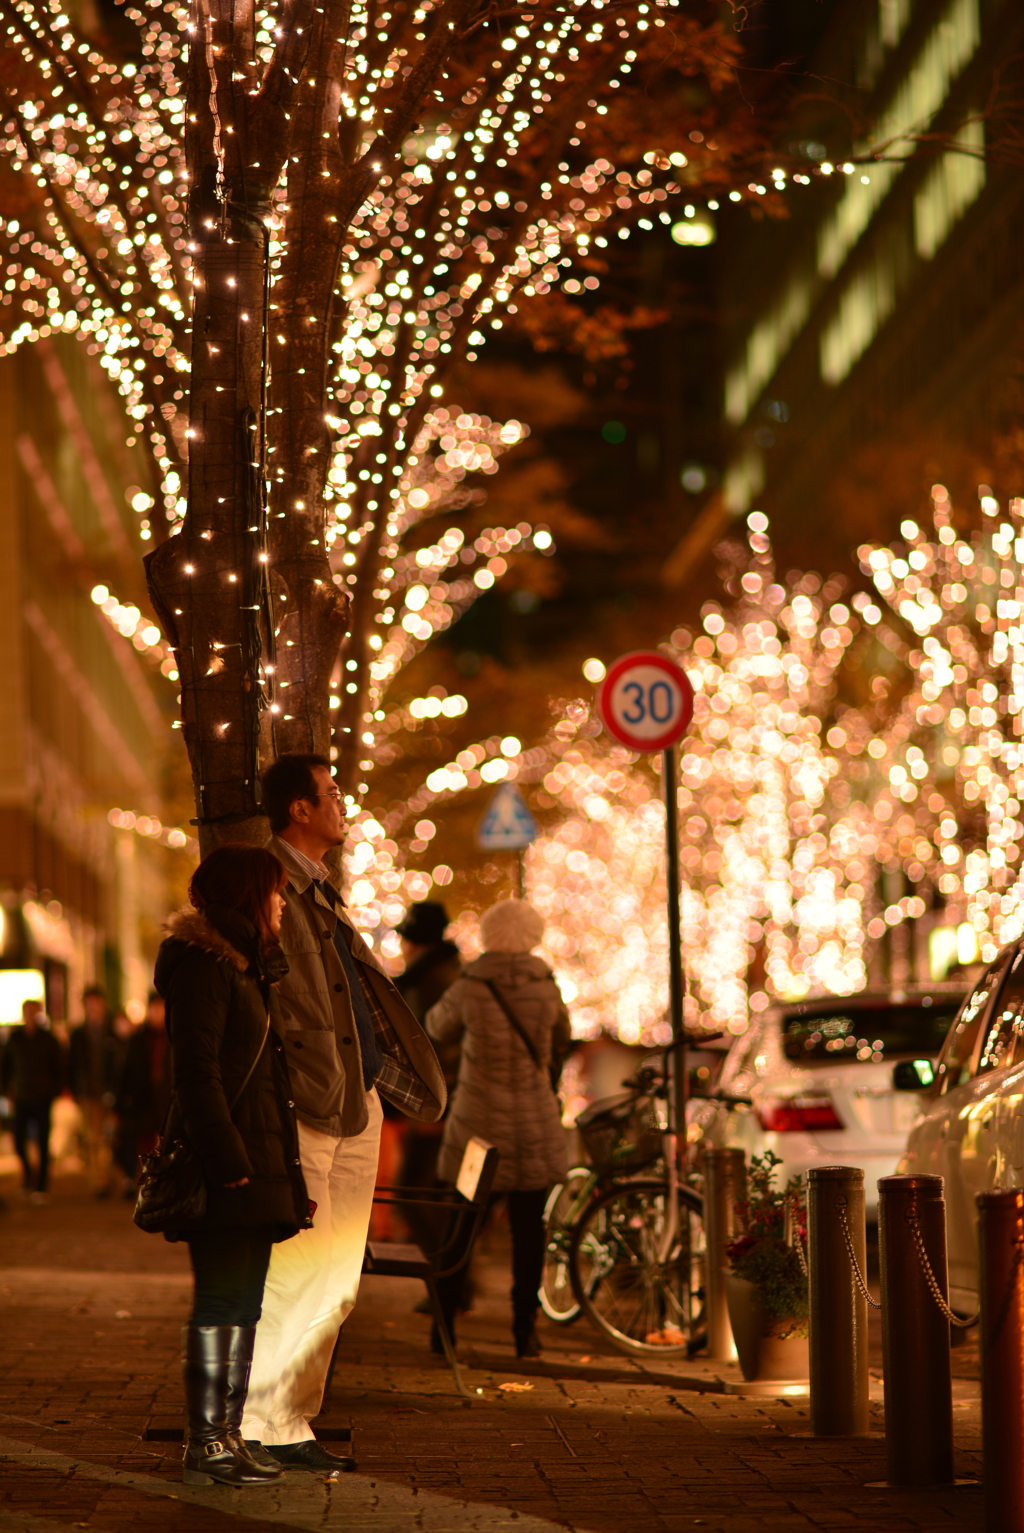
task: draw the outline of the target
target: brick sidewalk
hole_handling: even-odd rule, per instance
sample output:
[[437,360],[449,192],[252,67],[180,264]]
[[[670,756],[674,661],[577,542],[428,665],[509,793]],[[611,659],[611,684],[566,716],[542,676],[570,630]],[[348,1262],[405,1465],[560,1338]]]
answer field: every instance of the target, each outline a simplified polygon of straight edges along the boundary
[[[862,1528],[878,1533],[925,1529],[982,1529],[981,1495],[977,1485],[933,1493],[866,1490],[885,1475],[880,1402],[873,1405],[875,1437],[824,1442],[809,1438],[806,1400],[768,1401],[723,1395],[713,1366],[648,1370],[605,1350],[583,1321],[567,1331],[544,1327],[544,1358],[517,1364],[510,1341],[504,1238],[495,1230],[479,1263],[477,1304],[460,1326],[459,1350],[474,1403],[456,1395],[449,1371],[427,1349],[428,1318],[411,1313],[422,1285],[369,1278],[345,1333],[333,1386],[317,1430],[330,1442],[350,1432],[360,1472],[334,1481],[293,1473],[276,1487],[247,1491],[185,1488],[179,1478],[180,1446],[164,1439],[180,1422],[179,1329],[187,1313],[190,1287],[185,1250],[135,1231],[124,1203],[97,1204],[69,1180],[44,1209],[23,1204],[9,1186],[0,1220],[0,1533],[60,1533],[75,1528],[114,1533],[267,1533],[267,1525],[355,1533],[551,1533],[556,1526],[586,1533],[670,1533],[694,1527],[743,1533],[765,1530]],[[957,1474],[980,1474],[980,1433],[972,1352],[956,1351]],[[507,1382],[531,1384],[523,1392],[501,1392]]]

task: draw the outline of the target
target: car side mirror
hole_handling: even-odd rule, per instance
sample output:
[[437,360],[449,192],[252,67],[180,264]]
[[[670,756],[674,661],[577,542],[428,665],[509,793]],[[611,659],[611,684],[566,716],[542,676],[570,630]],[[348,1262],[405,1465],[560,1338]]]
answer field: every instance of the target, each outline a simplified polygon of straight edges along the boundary
[[901,1060],[894,1065],[892,1075],[892,1082],[894,1090],[919,1092],[929,1088],[935,1081],[935,1071],[932,1063],[929,1059]]

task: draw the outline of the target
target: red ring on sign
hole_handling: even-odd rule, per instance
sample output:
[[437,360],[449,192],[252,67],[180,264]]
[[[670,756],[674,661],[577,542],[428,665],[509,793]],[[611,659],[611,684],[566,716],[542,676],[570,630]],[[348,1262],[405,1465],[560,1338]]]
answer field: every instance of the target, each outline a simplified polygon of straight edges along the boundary
[[[680,739],[685,733],[693,717],[694,705],[693,687],[685,673],[675,661],[657,651],[637,651],[620,657],[608,671],[600,685],[597,697],[598,707],[604,726],[617,740],[635,750],[649,752],[666,749]],[[644,665],[659,669],[669,677],[681,692],[681,709],[676,722],[662,735],[640,739],[628,732],[628,727],[623,727],[613,715],[611,709],[612,690],[625,672],[639,665]]]

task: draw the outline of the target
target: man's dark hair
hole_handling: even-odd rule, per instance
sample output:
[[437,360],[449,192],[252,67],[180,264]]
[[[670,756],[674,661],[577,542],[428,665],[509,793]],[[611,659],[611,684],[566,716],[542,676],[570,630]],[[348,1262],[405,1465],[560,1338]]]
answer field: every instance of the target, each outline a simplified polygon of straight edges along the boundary
[[85,987],[82,993],[83,1000],[89,997],[98,997],[106,1002],[106,995],[104,990],[100,985],[92,984]]
[[264,773],[262,779],[263,808],[269,818],[272,831],[277,833],[287,828],[290,822],[290,807],[297,799],[316,799],[317,785],[312,769],[320,767],[330,770],[330,762],[326,757],[317,754],[287,753],[280,756]]

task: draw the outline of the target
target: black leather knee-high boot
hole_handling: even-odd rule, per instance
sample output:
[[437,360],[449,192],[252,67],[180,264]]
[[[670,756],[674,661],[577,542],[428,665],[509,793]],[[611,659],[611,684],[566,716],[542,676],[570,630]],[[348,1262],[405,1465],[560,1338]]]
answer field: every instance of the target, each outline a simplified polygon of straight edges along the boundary
[[249,1456],[238,1433],[247,1388],[253,1337],[253,1329],[234,1326],[190,1326],[183,1329],[183,1365],[188,1424],[188,1432],[183,1465],[183,1482],[194,1484],[258,1485],[281,1479],[281,1469],[257,1464]]

